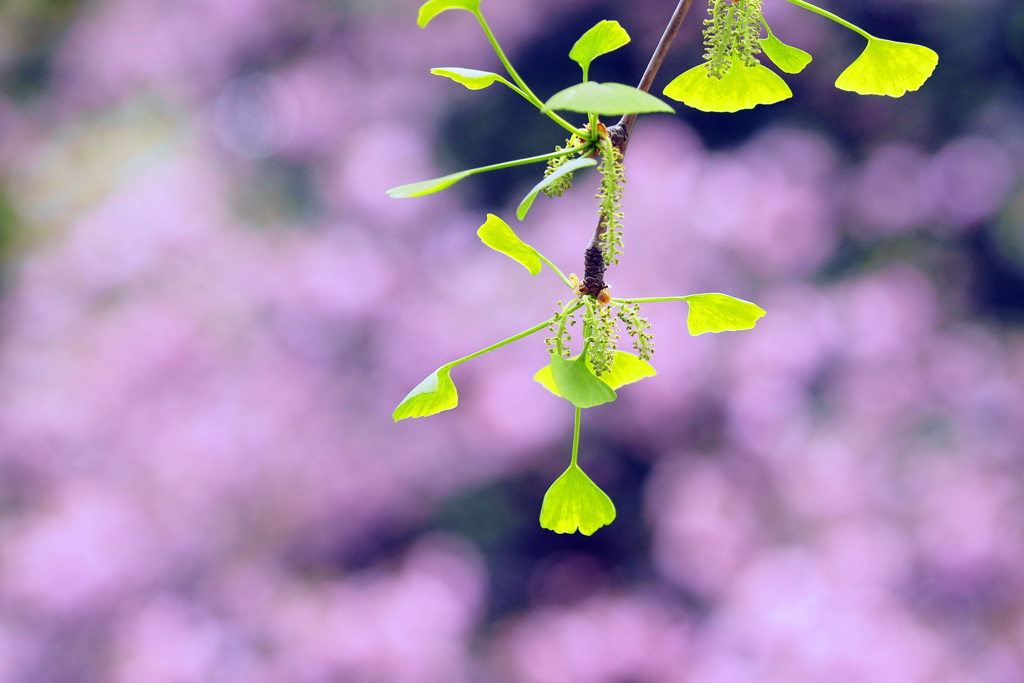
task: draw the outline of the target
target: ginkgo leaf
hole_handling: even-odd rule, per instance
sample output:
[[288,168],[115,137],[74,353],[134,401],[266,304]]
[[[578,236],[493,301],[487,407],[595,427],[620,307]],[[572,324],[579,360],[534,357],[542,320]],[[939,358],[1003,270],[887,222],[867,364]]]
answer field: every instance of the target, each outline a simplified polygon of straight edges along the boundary
[[551,371],[551,367],[550,364],[544,366],[535,373],[533,380],[537,382],[556,396],[560,398],[562,397],[555,384]]
[[630,37],[617,21],[603,20],[583,34],[570,51],[569,57],[582,66],[584,80],[587,80],[590,63],[597,57],[620,48],[630,42]]
[[[631,383],[639,381],[644,378],[656,375],[655,369],[647,362],[630,353],[617,350],[611,370],[603,374],[599,378],[614,390]],[[550,364],[543,366],[532,378],[556,396],[561,397],[553,378]],[[592,365],[588,357],[587,364],[592,369]]]
[[390,197],[397,198],[406,198],[422,196],[432,194],[447,188],[473,173],[468,170],[451,174],[438,178],[404,185],[389,189],[387,193]]
[[587,364],[584,356],[578,356],[574,359],[567,360],[558,355],[552,355],[550,359],[550,365],[552,377],[559,394],[575,406],[581,408],[589,408],[616,400],[616,393],[607,383],[596,377]]
[[540,525],[544,528],[560,533],[574,533],[578,530],[583,534],[589,536],[598,529],[614,521],[616,514],[613,502],[574,462],[549,488],[544,497],[540,515]]
[[835,84],[837,88],[865,95],[869,94],[899,97],[909,91],[917,90],[932,74],[938,62],[938,56],[936,52],[924,46],[874,38],[870,38],[865,49],[857,59],[840,74]]
[[568,87],[554,95],[544,105],[545,109],[559,110],[606,115],[616,115],[664,112],[674,114],[673,108],[656,97],[631,86],[619,83],[601,83],[590,81]]
[[753,328],[758,320],[765,315],[765,311],[753,303],[720,293],[708,293],[681,297],[689,303],[687,322],[689,333],[693,336],[713,332],[744,330]]
[[611,369],[601,375],[600,379],[605,382],[613,389],[618,389],[623,386],[657,374],[653,366],[646,361],[632,354],[622,351],[617,351]]
[[459,402],[456,388],[450,377],[451,365],[444,365],[435,371],[421,382],[402,400],[393,413],[394,422],[407,418],[430,416],[439,412],[455,408]]
[[515,90],[519,90],[499,74],[472,69],[455,67],[431,68],[431,74],[443,76],[463,85],[470,90],[479,90],[490,86],[495,82],[500,82]]
[[594,159],[585,157],[571,160],[559,166],[557,170],[546,177],[536,184],[524,198],[518,206],[516,214],[519,220],[523,220],[537,195],[545,188],[558,181],[559,179],[568,174],[585,167],[596,166],[598,162]]
[[700,65],[685,72],[669,83],[663,92],[666,96],[699,110],[710,112],[733,112],[754,107],[760,104],[772,104],[791,97],[792,93],[789,87],[779,76],[763,65],[758,64],[752,67],[745,66],[741,60],[734,59],[732,66],[721,79],[710,75],[704,65]]
[[542,261],[537,250],[522,241],[508,225],[500,218],[493,214],[488,214],[485,223],[478,229],[477,234],[484,243],[491,248],[510,257],[521,264],[533,275],[539,273],[542,267]]
[[478,15],[479,11],[480,0],[429,0],[419,8],[418,18],[417,22],[420,28],[425,27],[434,17],[443,12],[450,9],[462,9]]
[[776,37],[765,22],[767,37],[760,40],[760,44],[765,55],[783,72],[794,74],[803,70],[812,60],[812,55],[798,48],[785,44]]

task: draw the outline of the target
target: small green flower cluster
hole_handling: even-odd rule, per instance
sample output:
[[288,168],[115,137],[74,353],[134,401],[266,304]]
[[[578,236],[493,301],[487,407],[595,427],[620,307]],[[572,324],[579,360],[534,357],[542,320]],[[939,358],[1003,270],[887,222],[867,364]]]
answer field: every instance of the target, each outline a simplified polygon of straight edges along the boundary
[[[550,198],[559,197],[570,188],[573,178],[572,172],[570,171],[542,189],[545,195]],[[547,161],[547,166],[543,177],[546,179],[557,171],[571,157],[565,156],[560,156]],[[564,147],[556,146],[554,151],[559,152],[569,150],[576,146],[581,142],[579,138],[573,136],[567,139]]]
[[612,305],[602,305],[596,297],[587,296],[584,318],[585,341],[589,342],[587,350],[594,374],[599,377],[610,371],[614,362],[619,334],[617,323],[611,312]]
[[600,203],[599,215],[604,224],[604,231],[601,238],[602,255],[606,264],[617,264],[623,247],[622,236],[622,187],[626,182],[621,153],[615,147],[607,136],[600,139],[600,146],[602,159],[599,169],[602,176],[600,190],[596,196]]
[[633,338],[633,346],[637,353],[638,357],[644,360],[649,360],[653,354],[654,346],[653,335],[650,322],[640,314],[640,304],[634,304],[630,305],[622,304],[617,313],[617,317],[625,324],[627,335]]
[[579,304],[564,306],[560,300],[558,303],[559,309],[552,318],[548,330],[552,336],[545,338],[545,342],[551,355],[558,355],[563,358],[568,358],[572,355],[569,344],[572,340],[572,336],[567,328],[576,325],[575,312],[579,308]]
[[762,0],[711,0],[707,11],[711,18],[704,21],[705,64],[709,75],[721,79],[728,73],[735,59],[739,59],[745,66],[752,67],[760,63],[756,55],[761,54],[760,35],[762,20]]

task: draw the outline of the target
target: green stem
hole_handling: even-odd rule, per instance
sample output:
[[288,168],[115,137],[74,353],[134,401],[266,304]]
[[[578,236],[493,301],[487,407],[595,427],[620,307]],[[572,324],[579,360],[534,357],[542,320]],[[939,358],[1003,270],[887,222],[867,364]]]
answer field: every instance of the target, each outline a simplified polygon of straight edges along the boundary
[[556,318],[553,317],[537,325],[506,339],[454,361],[450,362],[441,367],[452,367],[482,355],[535,333],[547,327],[553,323]]
[[689,300],[692,295],[686,295],[684,296],[656,297],[638,298],[612,298],[612,302],[619,305],[628,304],[650,303],[654,302],[673,301],[682,301]]
[[509,74],[522,91],[523,96],[535,106],[561,126],[574,134],[584,137],[585,132],[577,128],[561,117],[553,111],[545,109],[543,103],[532,91],[516,71],[501,48],[495,36],[481,13],[477,12],[475,14],[492,47]]
[[579,147],[574,147],[567,149],[558,151],[532,157],[503,162],[482,167],[473,168],[466,171],[469,175],[512,167],[516,166],[529,164],[578,153],[581,151]]
[[807,10],[830,19],[870,40],[875,39],[872,35],[860,28],[830,12],[802,0],[786,0],[789,2]]
[[573,288],[570,282],[560,269],[543,255],[537,252],[537,256],[561,279],[566,286]]
[[577,460],[579,441],[581,414],[581,408],[577,407],[575,408],[574,423],[573,445],[572,452],[570,467],[577,466]]

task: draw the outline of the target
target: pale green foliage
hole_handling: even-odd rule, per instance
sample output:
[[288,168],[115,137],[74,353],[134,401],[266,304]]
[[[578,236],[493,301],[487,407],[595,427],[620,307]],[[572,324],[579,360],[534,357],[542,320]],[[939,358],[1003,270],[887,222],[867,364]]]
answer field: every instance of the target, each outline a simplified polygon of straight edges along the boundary
[[695,67],[685,72],[669,83],[663,91],[667,97],[678,100],[691,107],[707,112],[733,112],[754,107],[760,104],[772,104],[791,97],[792,93],[789,87],[779,76],[763,65],[746,66],[734,58],[733,67],[721,78],[710,77],[703,66]]
[[657,374],[654,368],[647,361],[632,354],[622,351],[617,351],[615,355],[615,361],[610,371],[602,375],[601,379],[614,389],[618,389],[623,386]]
[[547,100],[544,105],[545,109],[604,115],[620,115],[632,113],[674,113],[674,109],[658,98],[634,87],[619,83],[602,83],[588,81],[570,87],[560,91]]
[[500,75],[490,72],[454,67],[431,68],[430,73],[446,77],[462,85],[471,90],[478,90],[486,88],[496,82],[500,82],[518,92],[517,88]]
[[754,328],[756,321],[765,315],[765,311],[755,304],[728,295],[717,293],[707,293],[681,297],[689,303],[687,322],[689,333],[694,336],[710,332],[736,331]]
[[550,356],[549,363],[553,380],[561,396],[578,408],[589,408],[616,400],[616,392],[606,383],[600,380],[588,366],[586,355],[581,355],[573,359],[566,359],[557,354]]
[[560,533],[574,533],[578,530],[585,535],[591,535],[600,527],[610,524],[616,517],[615,507],[610,498],[573,462],[565,472],[553,483],[544,496],[540,516],[541,527]]
[[[688,70],[672,81],[663,91],[666,96],[703,111],[716,112],[735,112],[762,104],[772,104],[791,97],[793,93],[782,79],[759,63],[757,54],[763,51],[773,63],[786,73],[799,73],[813,60],[810,54],[784,43],[774,36],[762,17],[762,0],[709,0],[708,17],[705,21],[704,66]],[[803,0],[787,0],[802,8],[828,18],[868,39],[868,45],[860,57],[841,74],[835,83],[838,88],[858,93],[898,97],[921,86],[933,72],[938,60],[935,52],[923,46],[878,39],[840,17]],[[760,29],[763,24],[768,37],[760,39]]]
[[615,21],[603,20],[587,31],[574,45],[568,56],[582,67],[584,81],[588,80],[589,64],[597,57],[617,49],[629,43],[630,38],[627,32]]
[[387,194],[393,198],[406,198],[423,196],[435,193],[447,188],[472,174],[471,170],[466,170],[444,176],[439,178],[407,184],[387,190]]
[[428,416],[457,407],[458,401],[457,390],[450,377],[451,363],[440,367],[416,386],[400,403],[392,414],[395,422],[406,418]]
[[617,264],[623,247],[622,232],[623,228],[622,195],[623,186],[626,182],[621,153],[611,143],[610,139],[604,138],[601,142],[601,159],[600,172],[602,177],[600,188],[596,196],[599,201],[599,219],[604,223],[604,231],[601,237],[602,255],[606,264]]
[[447,10],[454,9],[460,9],[468,11],[476,15],[479,15],[480,0],[430,0],[422,5],[419,10],[417,24],[422,28],[426,26],[431,20],[439,14]]
[[767,38],[759,40],[764,54],[782,71],[791,74],[800,73],[812,60],[812,55],[798,48],[785,44],[774,35],[766,23]]
[[485,245],[513,259],[523,265],[532,276],[539,273],[542,267],[542,261],[537,250],[522,241],[509,226],[500,218],[493,214],[488,214],[485,223],[478,229],[477,234]]
[[839,76],[835,84],[837,88],[865,95],[880,95],[899,97],[909,91],[915,91],[931,76],[938,62],[938,55],[932,50],[921,45],[871,38],[862,54]]
[[[647,362],[630,353],[623,351],[615,351],[615,359],[611,370],[601,375],[600,379],[614,390],[657,374],[654,368]],[[557,397],[562,397],[552,377],[550,365],[545,365],[535,373],[533,379]]]

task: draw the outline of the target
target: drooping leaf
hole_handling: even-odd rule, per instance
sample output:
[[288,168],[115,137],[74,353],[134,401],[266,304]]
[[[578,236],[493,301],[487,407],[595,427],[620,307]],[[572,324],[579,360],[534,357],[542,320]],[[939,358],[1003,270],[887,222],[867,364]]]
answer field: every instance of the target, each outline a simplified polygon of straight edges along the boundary
[[938,56],[936,52],[924,46],[874,38],[870,38],[865,49],[857,59],[841,73],[835,84],[837,88],[865,95],[869,94],[899,97],[909,91],[917,90],[932,74],[938,62]]
[[583,534],[589,536],[598,529],[614,521],[616,513],[613,501],[575,464],[571,464],[567,470],[553,483],[544,496],[540,516],[541,527],[560,533],[574,533],[578,530]]
[[558,355],[552,355],[550,359],[551,375],[559,394],[575,406],[581,408],[589,408],[615,400],[617,394],[607,383],[596,377],[588,366],[584,354],[568,360]]
[[447,10],[454,9],[462,9],[478,15],[479,11],[480,0],[429,0],[419,8],[418,18],[417,22],[420,28],[424,27],[437,15]]
[[569,57],[578,63],[583,68],[584,80],[587,80],[590,63],[597,57],[622,47],[630,42],[630,37],[617,21],[603,20],[583,34],[570,51]]
[[516,214],[519,220],[523,220],[537,195],[545,188],[551,185],[564,176],[575,171],[585,167],[596,166],[597,160],[590,158],[578,158],[569,161],[563,164],[553,173],[546,177],[536,184],[524,198],[518,206]]
[[732,66],[721,79],[709,75],[707,70],[702,64],[683,73],[667,85],[663,92],[668,97],[679,101],[698,110],[712,112],[733,112],[763,104],[776,103],[792,96],[792,92],[783,79],[761,64],[751,67],[745,66],[740,60],[734,59]]
[[444,365],[439,368],[421,382],[402,400],[393,413],[394,422],[407,418],[430,416],[439,412],[451,409],[457,406],[458,398],[456,387],[450,378],[451,365]]
[[709,293],[684,296],[689,305],[687,324],[689,332],[693,337],[708,332],[719,332],[751,329],[761,317],[765,315],[765,311],[755,304],[720,293]]
[[601,83],[590,81],[568,87],[554,95],[543,105],[550,110],[559,110],[606,115],[620,115],[634,113],[654,113],[658,112],[675,113],[670,106],[656,97],[631,86],[619,83]]
[[760,44],[765,55],[783,72],[794,74],[803,70],[812,60],[812,55],[798,48],[785,44],[776,37],[765,22],[767,37],[760,40]]
[[432,194],[438,192],[447,188],[472,174],[471,171],[462,171],[451,174],[439,178],[403,185],[387,190],[387,194],[394,198],[406,198],[422,196]]
[[495,73],[465,68],[453,67],[431,68],[431,74],[443,76],[463,85],[470,90],[479,90],[490,86],[495,82],[500,82],[513,89],[517,89],[503,77]]
[[[630,353],[617,350],[611,371],[601,375],[600,379],[607,384],[614,390],[626,385],[657,374],[655,369],[647,362]],[[556,396],[561,397],[553,378],[550,364],[544,366],[534,374],[533,379]],[[592,365],[588,357],[587,364],[592,369]]]
[[521,264],[533,275],[539,273],[542,267],[542,262],[536,249],[522,241],[504,221],[494,214],[488,214],[485,223],[478,229],[477,234],[484,243],[491,248],[510,257]]

